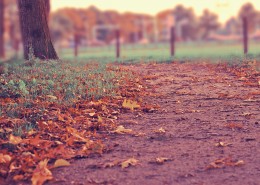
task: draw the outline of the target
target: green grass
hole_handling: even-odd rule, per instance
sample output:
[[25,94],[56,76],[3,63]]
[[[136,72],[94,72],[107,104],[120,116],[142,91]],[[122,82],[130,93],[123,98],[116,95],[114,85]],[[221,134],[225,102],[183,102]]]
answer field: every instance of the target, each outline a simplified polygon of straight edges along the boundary
[[[116,60],[115,55],[115,50],[114,46],[99,47],[89,48],[80,48],[78,59],[83,59],[88,60],[93,59],[105,61],[117,61],[115,60],[124,61],[134,61],[138,60],[153,61],[164,61],[171,60],[169,46],[167,43],[159,43],[161,44],[139,45],[123,45],[121,48],[121,58]],[[186,60],[207,59],[216,61],[217,60],[234,60],[244,58],[243,49],[241,44],[235,43],[215,43],[217,42],[205,43],[206,42],[201,43],[197,42],[198,43],[176,43],[176,54],[174,59],[181,60]],[[260,58],[260,43],[252,42],[254,43],[250,43],[248,57],[255,58]],[[73,49],[64,49],[60,50],[60,54],[61,58],[68,59],[73,59]]]
[[[178,60],[185,61],[203,59],[220,62],[225,61],[231,62],[240,60],[244,60],[243,48],[241,43],[227,42],[207,42],[209,43],[201,42],[192,42],[188,43],[176,43],[176,55],[172,58],[170,55],[169,47],[170,49],[169,43],[164,43],[144,45],[121,45],[121,56],[118,60],[115,56],[115,48],[113,45],[109,46],[99,47],[80,47],[79,50],[78,60],[91,61],[95,60],[104,63],[117,61],[128,62],[152,61],[163,62],[167,61]],[[249,42],[249,54],[245,57],[260,59],[260,43],[254,42]],[[73,48],[65,48],[61,49],[57,48],[56,49],[61,59],[74,61],[75,60]],[[9,57],[13,55],[11,52],[7,53]],[[22,57],[21,53],[18,57]]]
[[19,60],[6,64],[7,69],[5,74],[0,75],[0,113],[1,117],[13,119],[17,118],[25,120],[23,124],[15,125],[13,135],[22,135],[27,132],[36,127],[35,123],[39,120],[51,109],[51,104],[62,109],[66,109],[70,107],[75,107],[79,102],[92,100],[96,101],[105,97],[108,98],[112,98],[118,95],[119,85],[124,78],[130,79],[132,75],[115,66],[108,65],[105,63],[100,63],[88,61],[49,61],[45,62],[34,58],[34,61],[27,61]]

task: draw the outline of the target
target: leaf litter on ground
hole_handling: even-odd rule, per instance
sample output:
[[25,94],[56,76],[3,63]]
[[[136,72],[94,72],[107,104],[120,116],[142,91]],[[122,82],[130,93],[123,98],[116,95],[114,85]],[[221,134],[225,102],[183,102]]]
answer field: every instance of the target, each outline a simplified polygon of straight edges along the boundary
[[[102,143],[102,134],[112,132],[120,134],[131,133],[132,129],[127,129],[116,123],[117,117],[122,111],[133,110],[141,111],[141,105],[134,99],[144,96],[142,81],[140,79],[136,80],[134,72],[115,66],[109,64],[87,63],[65,63],[50,62],[46,63],[40,61],[31,66],[25,66],[21,64],[12,67],[13,72],[1,76],[0,93],[1,112],[0,121],[0,178],[12,178],[16,181],[27,180],[31,180],[32,184],[40,185],[49,180],[53,179],[50,169],[71,165],[68,160],[80,157],[86,157],[90,154],[94,153],[101,154],[105,147]],[[135,165],[137,161],[131,159],[122,166]]]

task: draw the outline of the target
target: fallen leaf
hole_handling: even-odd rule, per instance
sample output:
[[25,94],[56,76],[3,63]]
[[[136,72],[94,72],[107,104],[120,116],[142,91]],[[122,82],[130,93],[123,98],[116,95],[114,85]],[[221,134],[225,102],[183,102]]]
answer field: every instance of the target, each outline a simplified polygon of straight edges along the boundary
[[31,177],[32,185],[42,185],[45,181],[53,179],[52,173],[51,172],[48,168],[47,163],[48,165],[48,159],[46,159],[44,160],[39,162],[37,166],[36,165],[36,169],[33,172],[32,179]]
[[167,161],[170,161],[172,159],[162,157],[158,157],[157,159],[156,157],[156,163],[161,164],[162,164]]
[[122,125],[118,126],[116,130],[112,131],[112,133],[123,134],[127,133],[131,133],[132,131],[132,129],[127,129],[123,126]]
[[231,143],[219,142],[214,145],[218,147],[223,147],[230,146],[233,144]]
[[166,132],[164,128],[163,130],[162,126],[160,129],[154,131],[157,133],[165,133]]
[[141,137],[147,135],[145,133],[141,132],[138,133],[133,136],[137,137]]
[[235,166],[240,166],[245,164],[246,163],[242,160],[238,160],[234,165]]
[[212,169],[221,168],[221,166],[220,166],[214,162],[211,162],[207,168],[205,169]]
[[78,132],[75,128],[69,127],[66,128],[69,133],[81,141],[86,142],[90,141],[88,140],[90,139],[84,138],[84,136],[82,136],[82,134]]
[[57,97],[52,95],[46,95],[47,98],[48,96],[48,98],[53,100],[57,100]]
[[70,164],[67,160],[61,159],[57,159],[54,164],[53,167],[54,168],[68,166],[70,166]]
[[20,170],[21,169],[21,165],[17,164],[17,162],[15,161],[11,163],[9,167],[9,173],[11,173],[17,170]]
[[123,169],[129,167],[130,166],[134,166],[138,164],[138,160],[135,159],[135,158],[131,158],[121,163],[121,166]]
[[89,113],[89,116],[93,117],[96,113],[94,111],[93,113]]
[[12,159],[10,155],[5,155],[1,153],[0,154],[0,163],[9,163],[11,160]]
[[25,179],[24,175],[15,175],[13,178],[13,180],[18,181],[24,180]]
[[218,147],[223,147],[227,145],[223,142],[219,142],[214,145]]
[[136,108],[140,108],[140,104],[139,106],[138,103],[136,101],[128,100],[124,99],[124,101],[122,105],[123,108],[126,108],[132,110],[132,111]]
[[224,126],[231,129],[242,129],[243,127],[244,126],[240,123],[229,123]]
[[105,163],[103,166],[103,168],[110,168],[115,166],[119,164],[119,161],[115,160],[117,161],[109,162]]
[[103,121],[102,117],[100,116],[98,116],[98,123],[102,123]]
[[9,138],[9,143],[16,145],[17,144],[21,143],[22,141],[21,137],[18,137],[11,134]]

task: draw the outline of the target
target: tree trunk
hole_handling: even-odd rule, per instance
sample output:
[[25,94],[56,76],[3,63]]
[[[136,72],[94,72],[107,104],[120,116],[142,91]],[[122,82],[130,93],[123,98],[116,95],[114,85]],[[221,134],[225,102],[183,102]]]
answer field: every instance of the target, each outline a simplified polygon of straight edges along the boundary
[[46,60],[51,59],[59,59],[54,48],[51,40],[47,21],[46,4],[45,0],[18,0],[19,13],[20,19],[21,30],[24,48],[24,58],[28,60],[30,55],[29,55],[32,50],[35,57]]
[[4,46],[4,0],[0,0],[0,58],[4,58],[5,57]]
[[46,0],[46,8],[47,20],[49,20],[49,16],[51,7],[50,4],[50,0]]

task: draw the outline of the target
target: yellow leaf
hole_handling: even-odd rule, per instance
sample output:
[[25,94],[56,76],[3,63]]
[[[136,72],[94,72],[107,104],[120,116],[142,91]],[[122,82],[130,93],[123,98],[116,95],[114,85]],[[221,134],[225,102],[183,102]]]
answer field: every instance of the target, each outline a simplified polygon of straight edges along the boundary
[[100,116],[98,116],[98,123],[102,123],[103,121],[102,117]]
[[9,143],[10,143],[15,145],[21,143],[22,141],[21,137],[18,137],[14,136],[11,134],[9,138]]
[[9,163],[11,160],[11,156],[9,155],[5,155],[1,153],[0,154],[0,163]]
[[246,163],[242,160],[237,161],[234,165],[236,166],[240,166],[245,164]]
[[227,145],[223,142],[219,142],[215,144],[215,146],[220,147],[225,147]]
[[131,158],[121,163],[121,167],[124,168],[126,168],[130,166],[134,166],[138,164],[138,160],[135,159],[135,158]]
[[115,166],[119,164],[119,161],[115,160],[117,161],[109,162],[106,163],[102,166],[105,168],[110,168]]
[[36,167],[36,168],[33,173],[31,180],[32,181],[32,185],[42,185],[45,181],[53,179],[52,173],[51,172],[48,168],[47,163],[48,165],[48,159],[43,160],[45,161],[40,161]]
[[94,111],[93,113],[89,113],[89,116],[93,117],[96,113]]
[[160,129],[154,131],[157,133],[165,133],[166,132],[164,128],[163,130],[162,126]]
[[66,166],[70,166],[70,163],[67,161],[63,159],[57,159],[54,164],[53,168],[61,167]]
[[162,157],[158,157],[157,159],[156,157],[156,162],[159,164],[161,164],[167,161],[171,160],[172,159]]
[[57,100],[57,97],[55,96],[49,95],[47,95],[45,96],[52,100]]
[[136,101],[128,100],[124,99],[124,101],[122,105],[123,108],[126,108],[132,110],[132,111],[136,108],[140,108],[140,104],[139,106],[138,103]]
[[120,134],[131,133],[132,131],[132,129],[128,129],[124,128],[125,127],[121,125],[119,126],[118,126],[116,130],[112,131],[114,133]]

